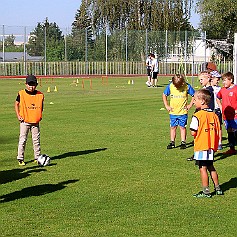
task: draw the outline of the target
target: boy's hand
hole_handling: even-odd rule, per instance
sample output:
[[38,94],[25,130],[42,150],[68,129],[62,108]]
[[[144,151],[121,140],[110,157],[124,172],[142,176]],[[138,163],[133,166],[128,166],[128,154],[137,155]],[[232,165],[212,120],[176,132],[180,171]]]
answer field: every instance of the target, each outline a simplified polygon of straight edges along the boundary
[[174,110],[173,109],[173,108],[167,105],[166,107],[165,105],[166,108],[169,112]]
[[24,120],[21,116],[18,116],[18,120],[21,122],[25,121]]

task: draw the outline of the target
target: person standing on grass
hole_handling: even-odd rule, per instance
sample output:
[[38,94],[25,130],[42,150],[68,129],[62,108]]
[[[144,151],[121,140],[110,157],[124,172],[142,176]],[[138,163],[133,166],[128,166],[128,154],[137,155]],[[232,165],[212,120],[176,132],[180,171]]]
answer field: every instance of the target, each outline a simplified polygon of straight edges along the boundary
[[217,102],[219,105],[222,112],[224,122],[226,130],[227,130],[229,145],[230,149],[224,153],[227,154],[232,155],[236,154],[235,146],[236,144],[236,136],[235,132],[237,131],[237,85],[234,84],[234,77],[233,73],[229,72],[223,74],[222,77],[224,87],[217,93]]
[[[211,96],[211,98],[208,105],[211,110],[214,111],[215,106],[214,97],[214,90],[212,86],[211,85],[211,76],[209,72],[207,71],[202,71],[198,76],[199,81],[202,87],[206,89],[210,92]],[[187,161],[192,161],[194,160],[194,156],[192,154],[192,156],[187,158]],[[199,111],[198,110],[198,108],[196,108],[195,112]]]
[[38,85],[36,77],[33,75],[28,75],[26,78],[26,89],[19,91],[15,103],[15,110],[17,118],[20,123],[20,133],[18,147],[18,152],[17,159],[20,166],[25,166],[24,158],[25,148],[28,135],[29,131],[31,132],[34,151],[34,162],[37,162],[38,157],[39,157],[41,152],[40,143],[40,130],[39,123],[42,118],[43,107],[44,95],[42,92],[36,90],[37,85]]
[[151,75],[152,87],[157,87],[158,78],[158,74],[159,68],[158,59],[154,57],[156,56],[153,54],[151,54],[152,63],[151,70]]
[[[164,105],[169,112],[170,118],[170,143],[168,144],[167,149],[170,149],[175,148],[176,131],[178,126],[180,127],[181,141],[180,149],[186,149],[186,129],[188,117],[188,110],[192,107],[193,103],[193,99],[191,101],[189,105],[187,105],[188,101],[188,94],[192,96],[193,97],[195,92],[195,91],[190,84],[186,83],[185,80],[184,76],[180,74],[176,74],[172,79],[172,81],[165,89],[162,97]],[[167,97],[170,96],[170,104],[168,104],[168,100]]]
[[215,189],[216,195],[224,195],[220,187],[218,177],[217,171],[215,169],[213,164],[214,160],[214,152],[218,150],[220,125],[218,117],[208,106],[210,102],[211,98],[211,93],[206,89],[202,89],[195,92],[194,99],[194,103],[198,111],[193,115],[190,125],[191,134],[194,138],[194,158],[199,168],[201,179],[202,187],[202,191],[192,196],[199,198],[203,197],[210,198],[212,197],[210,192],[209,183],[208,172],[209,172],[213,181]]
[[148,78],[146,84],[149,88],[152,84],[151,79],[152,79],[151,74],[152,63],[151,54],[149,54],[146,60],[147,75]]
[[211,73],[210,71],[211,77],[211,85],[213,89],[214,97],[214,102],[215,108],[214,106],[214,111],[218,117],[220,122],[220,138],[218,148],[218,150],[222,150],[222,127],[221,127],[223,122],[222,119],[222,115],[220,107],[217,102],[216,99],[218,98],[216,97],[217,93],[221,90],[221,86],[220,88],[219,84],[221,76],[221,74],[217,71],[212,71]]

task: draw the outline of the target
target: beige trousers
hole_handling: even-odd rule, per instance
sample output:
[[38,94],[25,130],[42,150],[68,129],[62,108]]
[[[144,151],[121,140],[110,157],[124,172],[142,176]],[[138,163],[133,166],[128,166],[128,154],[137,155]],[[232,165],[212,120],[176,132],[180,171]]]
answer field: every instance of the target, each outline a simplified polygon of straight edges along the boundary
[[26,143],[29,131],[31,132],[33,145],[34,153],[34,159],[37,159],[40,155],[41,151],[40,146],[40,130],[39,123],[35,124],[31,124],[23,122],[21,122],[20,125],[20,133],[18,147],[18,152],[17,159],[20,160],[24,160],[24,156]]

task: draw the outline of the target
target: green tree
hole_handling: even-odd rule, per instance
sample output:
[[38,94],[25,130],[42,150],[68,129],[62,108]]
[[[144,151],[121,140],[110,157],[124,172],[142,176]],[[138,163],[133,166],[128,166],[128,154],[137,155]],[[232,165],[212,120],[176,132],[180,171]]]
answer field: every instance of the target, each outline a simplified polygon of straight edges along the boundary
[[[15,39],[16,37],[12,34],[13,35],[9,35],[4,38],[4,47],[5,52],[23,52],[24,50],[24,49],[23,45],[15,45]],[[3,47],[3,43],[1,40],[0,42],[0,48],[2,48]]]
[[107,26],[110,32],[127,27],[127,29],[138,30],[143,30],[147,29],[152,30],[189,30],[192,28],[189,22],[190,16],[190,11],[193,0],[162,0],[158,1],[154,0],[129,0],[125,1],[115,0],[82,0],[82,3],[75,20],[74,25],[81,27],[86,27],[91,26],[93,30],[100,32]]
[[[108,37],[108,60],[125,60],[125,56],[130,60],[138,60],[144,57],[145,34],[145,30],[152,31],[163,31],[167,30],[178,31],[193,30],[193,29],[189,21],[190,17],[190,11],[193,0],[128,0],[124,1],[116,0],[82,0],[82,3],[76,14],[75,19],[73,23],[72,36],[78,44],[77,51],[81,56],[87,50],[89,60],[93,57],[97,59],[105,59],[105,38],[106,32]],[[125,42],[128,42],[128,50],[126,56],[125,55]],[[86,30],[86,34],[79,35],[78,33],[82,30]],[[84,47],[87,43],[87,49]],[[156,43],[154,47],[158,47]]]
[[210,1],[204,0],[197,0],[197,11],[200,15],[200,26],[201,30],[206,32],[208,45],[216,49],[216,53],[212,56],[214,60],[217,53],[218,57],[232,58],[233,54],[234,33],[237,32],[237,0],[214,0]]
[[198,0],[197,3],[197,11],[200,15],[200,26],[201,30],[206,31],[207,35],[207,38],[212,39],[227,39],[233,41],[233,37],[235,32],[237,32],[237,1],[235,0],[214,0],[210,1],[204,0]]
[[56,61],[63,60],[64,58],[64,38],[62,34],[62,32],[55,22],[53,23],[49,23],[47,18],[46,17],[46,21],[42,23],[38,23],[36,27],[30,34],[29,43],[28,41],[27,48],[27,52],[32,56],[44,56],[45,54],[45,39],[46,41],[46,49],[47,61]]

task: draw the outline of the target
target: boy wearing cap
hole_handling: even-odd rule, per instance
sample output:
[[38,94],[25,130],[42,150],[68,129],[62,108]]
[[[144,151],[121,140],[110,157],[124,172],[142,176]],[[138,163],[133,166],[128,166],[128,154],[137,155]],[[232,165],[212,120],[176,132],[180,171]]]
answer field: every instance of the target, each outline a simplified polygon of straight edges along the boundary
[[39,156],[41,152],[40,145],[40,130],[39,123],[42,118],[43,106],[44,96],[41,92],[36,90],[37,85],[38,85],[36,77],[33,75],[28,75],[26,78],[26,90],[19,90],[15,103],[15,109],[16,115],[20,123],[20,133],[18,147],[18,152],[17,159],[20,166],[25,166],[24,158],[25,148],[28,135],[29,131],[31,131],[34,151],[34,160],[36,163]]
[[214,97],[214,106],[215,104],[214,111],[215,113],[218,117],[220,122],[220,138],[218,148],[218,150],[222,150],[222,130],[221,126],[223,122],[222,119],[222,113],[220,107],[217,102],[216,100],[217,98],[217,93],[221,90],[221,86],[220,88],[219,84],[221,76],[221,74],[217,71],[212,71],[211,73],[210,71],[211,79],[211,85],[213,89]]

